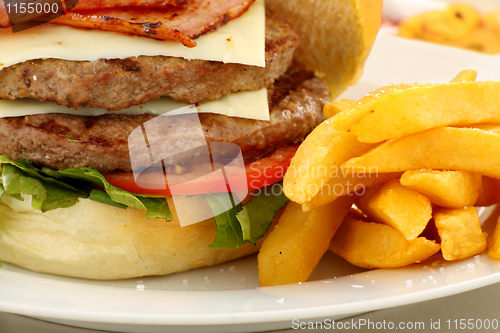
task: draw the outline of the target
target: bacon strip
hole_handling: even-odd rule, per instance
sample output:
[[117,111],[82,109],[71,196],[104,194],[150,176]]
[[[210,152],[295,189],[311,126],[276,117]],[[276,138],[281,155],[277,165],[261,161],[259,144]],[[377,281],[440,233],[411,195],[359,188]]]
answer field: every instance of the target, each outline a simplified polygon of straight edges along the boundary
[[77,5],[73,9],[78,11],[83,10],[90,10],[106,8],[129,7],[161,8],[175,7],[186,2],[186,0],[79,0]]
[[[255,0],[113,0],[80,0],[77,6],[65,15],[50,21],[52,23],[71,26],[78,28],[97,29],[153,38],[163,40],[176,40],[188,47],[193,47],[197,45],[193,40],[206,33],[215,30],[229,21],[242,15]],[[152,6],[164,6],[164,8],[138,7],[118,7],[106,8],[106,6],[114,6],[126,4],[138,4],[147,2]],[[100,9],[84,10],[80,8],[100,7]],[[1,22],[1,9],[0,12],[0,27],[2,27]]]
[[152,23],[148,22],[135,23],[112,17],[97,15],[84,15],[77,13],[69,12],[69,13],[51,21],[51,23],[72,26],[78,28],[94,29],[107,31],[118,32],[126,34],[153,38],[163,40],[175,40],[180,42],[187,47],[195,47],[196,43],[192,39],[176,30],[163,27],[163,23],[159,22]]
[[0,28],[5,28],[10,27],[10,24],[6,9],[3,1],[0,0]]
[[[132,7],[156,8],[161,9],[177,7],[188,0],[78,0],[64,0],[65,6],[68,11],[72,10],[76,11],[85,10],[91,10],[107,8]],[[44,13],[34,13],[30,14],[26,13],[22,14],[17,12],[16,17],[16,23],[30,22],[44,16]],[[6,8],[3,0],[0,0],[0,28],[6,28],[11,26]],[[48,3],[50,4],[58,2],[60,0],[38,0],[34,3],[39,3],[43,4]]]
[[188,47],[193,47],[197,45],[193,40],[206,33],[212,31],[243,14],[255,0],[225,0],[220,1],[206,0],[191,0],[184,5],[176,7],[175,10],[169,9],[119,8],[105,9],[89,11],[70,12],[63,16],[51,21],[51,23],[60,24],[81,28],[87,28],[118,32],[164,40],[176,40]]

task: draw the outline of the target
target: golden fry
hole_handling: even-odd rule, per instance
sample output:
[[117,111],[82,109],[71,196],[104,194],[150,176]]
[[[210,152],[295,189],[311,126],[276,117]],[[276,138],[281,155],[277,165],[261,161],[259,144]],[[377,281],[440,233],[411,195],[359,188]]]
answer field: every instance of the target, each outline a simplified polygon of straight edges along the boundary
[[500,123],[500,93],[500,82],[459,82],[431,85],[396,91],[382,96],[371,103],[370,113],[366,114],[350,127],[346,125],[346,130],[351,130],[356,136],[360,142],[375,143],[402,137],[434,128],[453,125],[460,126],[485,122]]
[[500,217],[499,219],[492,235],[488,241],[488,256],[495,259],[500,259]]
[[303,212],[300,205],[292,202],[288,203],[277,225],[269,234],[263,243],[258,256],[259,281],[261,286],[267,286],[296,283],[306,281],[327,249],[334,234],[354,202],[354,197],[345,196],[331,203],[309,212]]
[[485,131],[492,133],[500,134],[500,125],[496,124],[480,123],[482,124],[474,124],[469,126],[465,126],[463,127],[480,129],[482,130]]
[[369,114],[374,102],[382,95],[421,85],[419,84],[399,84],[383,87],[369,94],[356,103],[346,108],[314,129],[303,142],[297,151],[284,178],[284,192],[291,200],[300,204],[306,203],[316,196],[328,182],[330,187],[340,184],[344,184],[350,179],[342,175],[340,165],[349,159],[360,155],[375,147],[375,144],[360,143],[352,133],[347,133],[344,129],[347,124],[358,121]]
[[[304,141],[300,146],[291,162],[284,179],[284,193],[293,201],[300,204],[306,203],[319,193],[324,185],[333,177],[337,177],[338,182],[342,182],[341,164],[351,158],[362,154],[372,148],[375,145],[360,143],[353,134],[338,131],[329,121],[325,121],[316,128]],[[343,149],[338,149],[338,147],[343,147]]]
[[440,245],[434,242],[421,237],[410,240],[405,239],[403,235],[388,225],[368,222],[363,222],[347,217],[341,225],[334,237],[329,248],[329,249],[349,262],[357,266],[369,269],[378,268],[395,268],[405,266],[423,261],[439,251]]
[[444,127],[431,130],[384,143],[364,155],[346,162],[341,166],[348,170],[352,169],[361,171],[376,167],[380,173],[398,172],[410,170],[426,169],[445,170],[464,170],[500,179],[500,134],[492,133],[477,129]]
[[365,214],[373,221],[386,224],[401,232],[406,239],[410,240],[415,238],[422,233],[432,216],[432,208],[431,203],[428,198],[418,192],[405,187],[401,185],[399,180],[395,179],[388,182],[379,188],[374,188],[374,190],[359,198],[356,204],[361,210]]
[[490,206],[494,204],[500,203],[500,180],[484,176],[483,175],[482,182],[482,186],[479,193],[477,201],[475,202],[475,206]]
[[401,173],[389,173],[385,174],[369,173],[364,173],[356,174],[351,173],[339,178],[333,178],[324,185],[319,193],[301,206],[305,212],[329,203],[340,197],[351,194],[352,195],[363,195],[366,189],[378,184],[384,183],[392,179],[400,178]]
[[356,100],[348,99],[345,99],[336,101],[333,102],[325,105],[323,110],[326,117],[326,118],[330,118],[339,113],[349,108],[354,106],[357,102]]
[[494,12],[483,15],[473,5],[456,3],[458,4],[451,4],[447,9],[432,11],[413,16],[402,22],[399,29],[400,35],[404,37],[424,40],[486,53],[493,54],[500,52],[500,39],[498,17]]
[[460,209],[440,209],[434,213],[434,218],[437,229],[441,239],[441,250],[445,260],[457,260],[473,256],[483,252],[486,248],[487,244],[486,235],[482,232],[480,219],[476,209],[474,206]]
[[426,196],[435,205],[448,208],[461,208],[474,205],[478,198],[482,183],[482,179],[481,175],[465,171],[449,171],[427,170],[411,170],[405,172],[401,178],[401,184],[404,186],[419,192]]
[[368,94],[352,106],[338,113],[332,118],[328,120],[338,129],[343,132],[350,131],[353,125],[354,125],[363,119],[373,111],[373,109],[377,104],[379,99],[383,96],[401,93],[401,92],[413,88],[431,86],[434,84],[406,83],[402,83],[400,84],[395,84],[382,87]]
[[477,78],[477,71],[475,70],[464,70],[460,72],[449,82],[471,82],[476,80]]

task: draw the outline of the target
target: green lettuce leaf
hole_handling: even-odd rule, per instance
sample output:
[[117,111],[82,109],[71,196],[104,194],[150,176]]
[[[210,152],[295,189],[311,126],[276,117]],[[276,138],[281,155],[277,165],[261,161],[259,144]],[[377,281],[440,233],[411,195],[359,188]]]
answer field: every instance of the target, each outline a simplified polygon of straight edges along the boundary
[[[5,194],[23,201],[22,194],[28,194],[32,196],[32,206],[44,212],[59,208],[69,207],[75,204],[79,198],[87,198],[105,204],[120,208],[133,207],[146,211],[149,218],[161,218],[171,221],[172,215],[165,197],[133,194],[118,188],[107,182],[104,176],[95,170],[87,168],[71,168],[59,171],[48,168],[38,168],[26,161],[13,161],[6,156],[0,156],[0,201]],[[221,249],[226,248],[236,248],[245,243],[255,244],[268,230],[278,210],[284,206],[288,200],[283,193],[261,189],[260,193],[256,195],[245,205],[236,205],[227,203],[227,193],[215,194],[205,194],[204,196],[213,211],[225,211],[215,217],[216,223],[216,235],[215,240],[209,247]],[[104,190],[95,189],[96,185]]]
[[247,243],[255,244],[268,230],[276,214],[289,200],[282,191],[277,192],[264,189],[261,189],[260,193],[256,195],[245,205],[238,205],[229,207],[226,199],[228,194],[217,194],[203,195],[214,212],[226,210],[222,214],[215,216],[216,226],[216,236],[215,241],[209,246],[217,249],[230,248],[235,248]]
[[2,198],[5,193],[5,189],[3,185],[3,183],[0,177],[0,202]]
[[163,218],[168,221],[172,221],[172,215],[165,197],[157,196],[147,196],[137,195],[137,197],[145,208],[148,213],[148,218]]
[[2,182],[4,185],[5,192],[9,195],[19,198],[21,193],[30,194],[35,198],[39,200],[46,200],[47,196],[46,191],[43,185],[39,180],[29,177],[26,173],[12,165],[4,165],[2,175]]
[[117,203],[131,207],[137,208],[148,212],[148,218],[158,217],[159,218],[163,218],[169,221],[173,218],[167,204],[165,197],[161,196],[151,196],[132,194],[131,193],[116,187],[107,182],[104,176],[96,170],[88,168],[71,168],[59,171],[45,168],[41,171],[55,178],[64,179],[77,179],[81,181],[89,182],[104,188],[105,191],[109,196],[111,200]]
[[91,191],[89,198],[91,200],[105,204],[113,206],[118,208],[125,209],[127,208],[127,206],[123,204],[113,201],[109,195],[104,191],[103,191],[95,189]]
[[262,190],[260,194],[253,197],[250,202],[248,202],[236,216],[241,226],[243,234],[243,240],[249,242],[254,245],[267,232],[273,221],[276,214],[289,200],[282,191],[276,194],[271,191]]
[[[20,161],[14,161],[2,154],[0,160],[2,174],[1,179],[3,185],[0,194],[4,193],[22,201],[21,193],[33,195],[32,206],[43,212],[59,208],[64,208],[72,206],[81,198],[87,198],[99,202],[121,208],[132,207],[146,211],[149,218],[163,218],[170,222],[172,216],[165,197],[159,196],[136,195],[118,188],[108,183],[103,175],[95,170],[87,168],[71,168],[60,171],[47,168],[38,169],[30,163],[24,160]],[[92,184],[102,187],[105,191],[97,191],[93,188]]]
[[243,240],[241,225],[235,215],[241,210],[241,205],[233,206],[234,205],[228,206],[227,197],[227,193],[205,194],[204,197],[213,211],[224,211],[224,213],[215,216],[216,224],[216,235],[215,240],[209,247],[220,249],[229,248],[236,248],[245,243]]
[[[25,176],[29,176],[31,178],[42,180],[46,183],[54,185],[58,187],[62,187],[88,196],[91,190],[91,185],[87,182],[83,182],[75,179],[66,181],[61,181],[54,178],[50,175],[45,174],[43,170],[47,168],[39,169],[30,163],[24,160],[18,161],[13,161],[8,157],[4,155],[0,155],[0,164],[4,164],[4,168],[9,165],[17,168],[25,173]],[[53,170],[51,171],[58,172]]]

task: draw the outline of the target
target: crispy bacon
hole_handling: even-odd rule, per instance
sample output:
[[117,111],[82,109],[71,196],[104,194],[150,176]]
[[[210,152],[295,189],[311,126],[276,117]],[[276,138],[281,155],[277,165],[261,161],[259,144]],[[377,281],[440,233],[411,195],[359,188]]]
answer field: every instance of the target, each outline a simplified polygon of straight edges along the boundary
[[[151,9],[156,8],[161,9],[170,8],[174,8],[185,3],[188,0],[78,0],[65,0],[64,3],[66,10],[64,12],[70,11],[91,10],[107,8],[134,7],[149,8]],[[26,13],[22,14],[17,12],[14,24],[17,24],[39,19],[47,15],[43,13]],[[5,6],[4,1],[0,0],[0,28],[6,28],[11,26],[8,14]],[[59,0],[37,0],[34,4],[38,3],[45,4],[59,3]]]
[[[193,40],[205,33],[212,31],[243,14],[255,0],[80,0],[72,10],[64,15],[50,21],[52,23],[71,26],[79,28],[95,29],[148,37],[163,40],[176,40],[188,47],[193,47],[197,45]],[[0,27],[6,27],[10,26],[7,16],[6,23],[3,11],[0,6]],[[36,17],[29,20],[37,21]],[[66,0],[67,5],[72,0]]]
[[72,26],[78,28],[96,29],[100,30],[124,33],[125,34],[147,37],[163,40],[175,40],[180,42],[187,47],[195,47],[196,43],[190,38],[184,34],[174,29],[165,28],[161,22],[156,22],[152,23],[148,22],[140,22],[136,23],[112,17],[101,15],[84,15],[77,13],[69,12],[69,13],[50,22],[58,24]]
[[184,5],[168,9],[155,9],[132,7],[103,9],[88,11],[72,11],[50,22],[81,28],[87,28],[119,32],[127,34],[143,36],[163,40],[176,40],[188,47],[193,47],[197,45],[193,40],[205,33],[212,31],[243,14],[255,0],[225,0],[220,1],[198,0],[191,0]]
[[90,10],[106,8],[129,7],[161,8],[176,7],[186,2],[186,0],[79,0],[77,5],[74,8],[75,11],[86,10]]
[[10,24],[8,15],[3,1],[0,1],[0,28],[5,28],[10,27]]

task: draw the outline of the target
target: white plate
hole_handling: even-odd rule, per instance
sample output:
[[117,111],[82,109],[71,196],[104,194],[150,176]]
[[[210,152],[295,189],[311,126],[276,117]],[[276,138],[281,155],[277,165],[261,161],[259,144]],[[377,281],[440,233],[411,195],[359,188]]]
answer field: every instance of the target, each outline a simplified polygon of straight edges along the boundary
[[[309,282],[298,285],[258,288],[256,258],[250,257],[217,266],[169,276],[106,282],[81,280],[34,273],[6,264],[0,271],[0,310],[72,325],[105,330],[152,332],[174,331],[189,332],[226,332],[270,330],[291,327],[293,319],[340,318],[363,312],[418,302],[454,294],[500,282],[500,260],[493,260],[484,255],[453,263],[445,263],[442,259],[434,258],[425,263],[400,269],[363,271],[348,264],[329,252],[314,272]],[[357,98],[374,89],[391,82],[446,82],[462,69],[469,68],[478,69],[480,79],[500,79],[500,59],[437,45],[404,40],[382,32],[377,41],[361,81],[345,93],[344,97]]]

